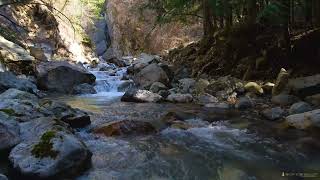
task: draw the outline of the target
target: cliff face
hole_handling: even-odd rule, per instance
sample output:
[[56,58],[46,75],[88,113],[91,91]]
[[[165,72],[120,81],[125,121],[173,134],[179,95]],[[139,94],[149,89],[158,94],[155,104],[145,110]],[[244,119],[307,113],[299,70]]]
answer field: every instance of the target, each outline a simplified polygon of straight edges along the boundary
[[156,14],[149,10],[141,11],[140,7],[146,0],[108,0],[106,3],[106,17],[108,24],[112,43],[112,47],[116,55],[133,55],[141,52],[145,52],[157,54],[165,54],[167,49],[170,49],[189,42],[198,40],[202,33],[201,29],[202,27],[200,23],[195,23],[186,25],[181,23],[175,22],[158,26],[155,25]]

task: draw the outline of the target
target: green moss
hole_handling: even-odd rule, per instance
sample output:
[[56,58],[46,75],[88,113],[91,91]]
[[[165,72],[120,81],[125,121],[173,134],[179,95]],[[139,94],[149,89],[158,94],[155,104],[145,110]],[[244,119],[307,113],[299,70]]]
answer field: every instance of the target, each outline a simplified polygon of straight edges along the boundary
[[43,158],[47,157],[56,158],[59,152],[54,150],[53,149],[53,143],[50,141],[56,136],[56,132],[54,131],[47,131],[47,132],[43,134],[41,138],[39,143],[34,146],[31,152],[32,154],[33,155],[38,158]]
[[9,108],[11,109],[7,108],[9,109],[0,109],[0,111],[5,113],[10,116],[15,116],[16,114],[16,113],[13,109]]

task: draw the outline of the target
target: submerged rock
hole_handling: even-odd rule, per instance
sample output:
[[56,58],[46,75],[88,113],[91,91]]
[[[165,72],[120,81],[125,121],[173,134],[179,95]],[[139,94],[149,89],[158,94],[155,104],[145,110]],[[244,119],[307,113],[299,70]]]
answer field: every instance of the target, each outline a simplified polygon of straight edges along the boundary
[[267,109],[263,111],[262,110],[262,115],[269,120],[273,121],[274,120],[280,119],[281,118],[285,115],[285,111],[280,107],[274,107],[276,108]]
[[73,135],[64,131],[50,130],[42,134],[40,138],[36,141],[31,141],[23,142],[16,146],[10,153],[9,159],[12,164],[13,168],[19,172],[23,177],[34,178],[39,178],[43,179],[48,178],[55,178],[57,179],[71,175],[77,175],[85,168],[90,164],[91,153],[83,143]]
[[162,96],[159,95],[146,90],[141,90],[133,88],[125,92],[126,93],[122,96],[121,101],[128,102],[160,102],[162,100]]
[[289,112],[292,116],[292,114],[297,114],[307,112],[312,110],[312,108],[308,103],[304,102],[299,102],[294,104],[290,107]]
[[299,114],[289,115],[291,116],[286,117],[286,121],[289,125],[297,128],[298,129],[305,129],[309,127],[320,127],[320,109],[316,109],[318,110],[315,110]]
[[210,103],[205,105],[205,108],[213,108],[227,110],[231,109],[231,105],[227,103],[223,102],[219,103]]
[[51,61],[49,62],[43,62],[36,66],[36,74],[38,87],[41,89],[55,92],[64,93],[72,93],[74,87],[81,84],[85,83],[92,84],[95,82],[95,76],[92,74],[86,71],[82,66],[72,65],[66,61]]
[[176,94],[170,94],[167,98],[166,100],[170,102],[179,103],[189,103],[193,101],[193,96],[190,94],[182,94],[178,93]]
[[120,121],[108,123],[94,130],[94,133],[99,134],[103,134],[106,136],[112,136],[131,135],[137,135],[148,134],[156,132],[156,130],[151,124],[147,122],[137,121],[125,120],[121,120],[123,121]]
[[14,119],[10,118],[7,114],[0,112],[0,151],[2,150],[6,150],[14,146],[20,142],[20,129],[19,125]]

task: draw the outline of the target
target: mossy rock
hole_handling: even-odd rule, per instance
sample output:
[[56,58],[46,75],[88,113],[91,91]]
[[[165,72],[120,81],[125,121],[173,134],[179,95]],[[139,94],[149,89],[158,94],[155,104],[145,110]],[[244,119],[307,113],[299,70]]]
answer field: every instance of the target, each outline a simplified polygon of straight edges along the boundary
[[34,146],[31,152],[36,158],[42,158],[40,159],[47,157],[56,158],[59,152],[54,150],[53,149],[53,143],[50,141],[57,136],[55,131],[47,131],[47,132],[43,134],[41,138],[39,143]]
[[10,108],[6,109],[0,109],[0,112],[3,112],[10,116],[16,116],[16,112],[12,109]]

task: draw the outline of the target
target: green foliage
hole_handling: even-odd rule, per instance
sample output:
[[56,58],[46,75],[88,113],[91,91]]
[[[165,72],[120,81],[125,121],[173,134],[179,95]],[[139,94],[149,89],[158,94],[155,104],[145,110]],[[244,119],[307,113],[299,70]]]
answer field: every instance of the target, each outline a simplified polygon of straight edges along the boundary
[[258,15],[257,19],[259,22],[263,22],[265,21],[269,23],[270,24],[282,24],[287,22],[287,16],[289,16],[290,11],[290,7],[287,7],[285,3],[276,1],[274,2],[272,2],[265,7]]
[[31,152],[36,158],[43,158],[47,157],[56,158],[59,152],[54,150],[53,149],[53,143],[50,141],[56,136],[56,132],[54,131],[47,131],[47,132],[43,134],[41,138],[39,143],[34,146]]

